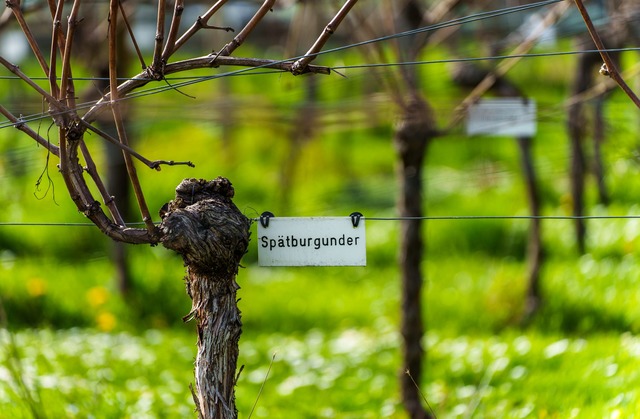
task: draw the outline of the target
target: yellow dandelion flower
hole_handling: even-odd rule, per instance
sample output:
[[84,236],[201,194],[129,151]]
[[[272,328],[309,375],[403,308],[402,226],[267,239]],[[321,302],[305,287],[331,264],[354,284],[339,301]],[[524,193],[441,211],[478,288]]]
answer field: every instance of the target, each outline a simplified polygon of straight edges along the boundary
[[89,289],[86,293],[86,298],[89,304],[90,305],[95,308],[104,305],[108,301],[109,297],[109,291],[105,287],[101,286],[96,286]]
[[113,330],[117,324],[117,319],[112,313],[108,312],[100,312],[96,318],[96,322],[98,329],[104,332],[108,332]]
[[44,295],[46,292],[46,283],[43,279],[37,278],[32,278],[27,281],[26,284],[27,293],[32,297],[36,297]]

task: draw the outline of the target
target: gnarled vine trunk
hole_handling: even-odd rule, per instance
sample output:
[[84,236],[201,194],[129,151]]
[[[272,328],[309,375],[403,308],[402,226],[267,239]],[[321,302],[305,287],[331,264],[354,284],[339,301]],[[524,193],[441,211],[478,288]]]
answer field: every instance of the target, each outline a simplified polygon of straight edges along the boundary
[[236,370],[238,354],[238,345],[242,324],[235,294],[239,287],[235,280],[241,259],[248,247],[250,220],[238,210],[232,201],[234,190],[228,179],[220,177],[212,181],[186,179],[176,188],[176,198],[161,210],[162,223],[160,229],[163,233],[161,241],[164,246],[177,252],[182,256],[187,268],[186,285],[188,294],[192,299],[192,310],[185,318],[185,322],[195,318],[198,336],[195,369],[196,389],[194,393],[199,418],[236,418],[235,396]]

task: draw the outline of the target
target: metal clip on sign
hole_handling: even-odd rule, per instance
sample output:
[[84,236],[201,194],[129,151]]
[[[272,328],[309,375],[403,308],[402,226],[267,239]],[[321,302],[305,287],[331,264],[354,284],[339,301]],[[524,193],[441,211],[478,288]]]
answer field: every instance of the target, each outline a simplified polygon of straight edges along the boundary
[[260,217],[260,222],[263,228],[268,228],[269,224],[269,219],[272,217],[274,217],[274,214],[272,212],[266,211],[262,213]]
[[363,214],[359,212],[354,212],[350,214],[351,221],[354,228],[357,228],[359,225],[361,217],[363,217]]

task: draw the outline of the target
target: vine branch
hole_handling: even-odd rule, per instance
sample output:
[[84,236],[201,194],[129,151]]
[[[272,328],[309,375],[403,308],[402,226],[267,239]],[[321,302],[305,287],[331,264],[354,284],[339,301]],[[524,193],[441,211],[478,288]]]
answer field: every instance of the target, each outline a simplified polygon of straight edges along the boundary
[[241,45],[257,25],[272,8],[276,0],[265,0],[264,2],[254,15],[241,31],[227,44],[217,53],[212,61],[213,64],[219,56],[228,56]]
[[183,45],[197,32],[201,29],[219,29],[227,31],[233,31],[233,29],[228,27],[222,28],[208,25],[209,19],[229,0],[219,0],[208,9],[203,15],[199,16],[191,27],[175,42],[170,51],[166,51],[168,56],[175,52]]
[[582,0],[574,0],[575,3],[583,19],[591,37],[603,60],[604,64],[601,70],[601,74],[608,76],[616,82],[638,108],[640,108],[640,99],[626,83],[620,73],[607,51],[602,40],[597,31]]
[[[118,100],[117,83],[117,21],[119,0],[111,0],[110,5],[110,20],[108,42],[109,40],[109,73],[111,97],[111,108],[119,139],[122,144],[128,146],[128,140],[121,114]],[[141,214],[147,230],[150,234],[154,231],[155,227],[148,208],[131,155],[125,150],[123,150],[123,155],[126,167]],[[160,54],[157,47],[159,38],[161,38],[161,26],[159,22],[156,37],[156,52],[154,55],[154,65]],[[164,4],[164,0],[159,0],[158,15],[164,14],[164,8],[160,9]]]
[[318,54],[331,36],[347,15],[353,6],[356,4],[357,0],[347,0],[343,6],[334,17],[326,26],[323,31],[305,55],[294,63],[291,68],[291,72],[295,75],[304,73],[309,63],[316,58]]

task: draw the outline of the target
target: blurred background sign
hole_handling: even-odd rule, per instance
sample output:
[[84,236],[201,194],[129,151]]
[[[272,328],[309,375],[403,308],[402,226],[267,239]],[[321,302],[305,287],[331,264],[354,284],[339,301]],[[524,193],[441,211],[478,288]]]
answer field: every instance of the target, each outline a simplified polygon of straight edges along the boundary
[[537,127],[536,118],[536,103],[533,99],[515,98],[492,98],[490,99],[483,99],[472,105],[468,110],[467,125],[467,135],[490,135],[499,136],[530,137],[535,135]]

